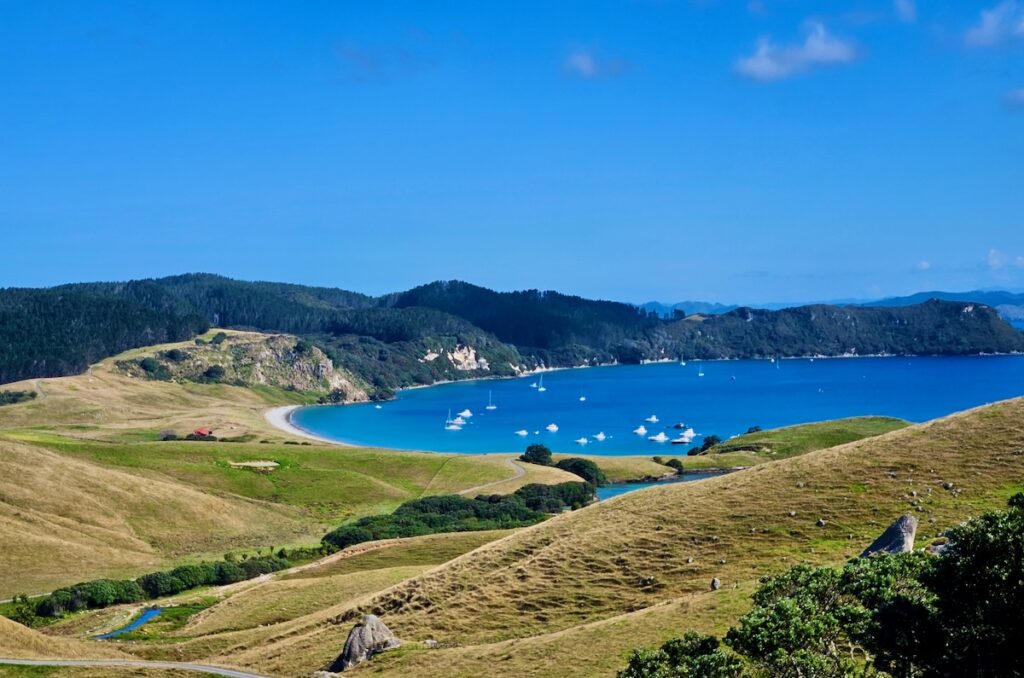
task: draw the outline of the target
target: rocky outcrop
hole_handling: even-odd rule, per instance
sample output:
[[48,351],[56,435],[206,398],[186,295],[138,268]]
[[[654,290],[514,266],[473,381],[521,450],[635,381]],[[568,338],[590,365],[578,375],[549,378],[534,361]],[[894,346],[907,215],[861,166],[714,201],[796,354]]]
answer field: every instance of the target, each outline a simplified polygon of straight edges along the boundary
[[888,554],[907,553],[913,550],[918,523],[917,518],[908,514],[900,517],[888,528],[859,557],[867,557],[878,554]]
[[179,381],[217,382],[243,386],[268,386],[309,393],[337,394],[339,401],[367,401],[369,396],[350,374],[336,367],[330,357],[310,343],[288,335],[267,335],[252,333],[227,333],[220,342],[203,342],[153,354],[145,359],[118,362],[117,367],[130,376]]
[[402,643],[377,616],[372,614],[367,614],[351,630],[346,641],[343,651],[325,671],[332,672],[340,672],[350,668],[378,653],[399,647]]

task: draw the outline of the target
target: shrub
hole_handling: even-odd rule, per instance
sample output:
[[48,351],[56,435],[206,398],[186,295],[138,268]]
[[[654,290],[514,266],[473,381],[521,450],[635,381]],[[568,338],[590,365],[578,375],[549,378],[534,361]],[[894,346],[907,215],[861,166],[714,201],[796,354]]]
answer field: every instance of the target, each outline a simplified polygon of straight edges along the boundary
[[148,378],[165,381],[170,380],[172,376],[168,367],[154,357],[147,357],[139,360],[138,364],[144,373]]
[[762,427],[755,425],[750,427],[749,427],[746,432],[747,435],[757,433],[762,431]]
[[162,353],[163,357],[172,362],[181,362],[187,358],[187,354],[183,351],[179,349],[171,349]]
[[685,467],[682,461],[678,459],[674,458],[667,461],[665,465],[672,468],[676,470],[677,474],[681,474],[685,471]]
[[14,404],[34,399],[36,396],[36,391],[0,391],[0,406]]
[[224,342],[228,337],[228,336],[225,332],[221,331],[214,335],[210,341],[211,344],[218,346]]
[[702,452],[706,452],[716,445],[720,444],[722,440],[719,436],[715,435],[710,435],[705,437],[702,444],[700,448]]
[[170,429],[167,429],[160,432],[159,437],[159,441],[173,441],[178,440],[178,436],[176,432]]
[[204,379],[210,381],[220,381],[225,375],[225,368],[220,365],[212,365],[204,371],[203,376]]
[[563,459],[555,464],[556,467],[579,476],[592,485],[597,486],[602,486],[607,485],[608,481],[602,470],[592,461],[587,459],[573,457],[571,458]]
[[626,668],[618,672],[618,678],[737,678],[742,675],[743,663],[739,658],[720,649],[718,640],[712,636],[701,636],[689,630],[682,638],[669,640],[656,650],[637,650],[632,653]]
[[548,466],[552,465],[552,455],[551,450],[542,444],[532,444],[527,447],[526,452],[518,458],[522,461],[539,465]]

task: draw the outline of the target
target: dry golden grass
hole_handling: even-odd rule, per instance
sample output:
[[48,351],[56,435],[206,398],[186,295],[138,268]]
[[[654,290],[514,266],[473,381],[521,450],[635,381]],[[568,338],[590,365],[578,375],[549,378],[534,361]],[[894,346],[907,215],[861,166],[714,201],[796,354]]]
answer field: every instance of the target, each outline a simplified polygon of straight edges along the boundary
[[[518,532],[391,589],[351,612],[334,607],[249,637],[236,637],[218,651],[217,660],[282,675],[299,675],[323,665],[336,654],[357,611],[376,611],[405,641],[435,639],[454,647],[438,653],[403,652],[359,670],[397,675],[448,676],[456,664],[460,673],[482,675],[493,673],[493,644],[513,641],[528,645],[552,634],[572,631],[598,640],[602,622],[637,611],[628,639],[629,645],[657,643],[671,626],[680,631],[692,626],[684,613],[671,625],[664,619],[647,626],[643,610],[707,592],[711,577],[720,577],[725,587],[749,592],[758,576],[782,570],[798,562],[839,563],[856,554],[898,515],[911,511],[922,520],[919,537],[925,544],[931,533],[998,505],[1024,480],[1024,399],[978,409],[927,424],[694,483],[672,485],[626,495]],[[586,643],[587,652],[556,654],[540,668],[531,667],[531,653],[507,652],[498,664],[509,675],[607,675],[622,661],[623,644]],[[700,628],[719,628],[734,621],[744,602],[739,599],[701,621]],[[959,496],[942,489],[950,481],[963,491]]]
[[252,546],[291,540],[306,529],[294,510],[234,497],[218,497],[166,479],[148,478],[83,462],[28,445],[0,439],[0,581],[0,597],[47,591],[76,579],[135,574],[190,553],[208,553],[245,544]]
[[55,658],[68,659],[91,658],[130,658],[112,645],[64,638],[53,638],[4,618],[0,616],[0,657],[11,658],[35,658],[48,659]]

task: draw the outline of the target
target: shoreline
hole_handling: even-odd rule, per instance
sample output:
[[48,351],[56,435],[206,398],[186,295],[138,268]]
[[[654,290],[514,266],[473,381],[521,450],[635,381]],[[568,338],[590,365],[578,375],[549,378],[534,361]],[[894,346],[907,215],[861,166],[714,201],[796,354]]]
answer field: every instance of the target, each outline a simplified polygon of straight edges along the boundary
[[292,422],[291,418],[292,412],[303,406],[297,405],[289,405],[271,408],[264,411],[263,416],[266,422],[278,430],[291,435],[323,443],[345,447],[353,447],[353,445],[313,434],[299,427]]

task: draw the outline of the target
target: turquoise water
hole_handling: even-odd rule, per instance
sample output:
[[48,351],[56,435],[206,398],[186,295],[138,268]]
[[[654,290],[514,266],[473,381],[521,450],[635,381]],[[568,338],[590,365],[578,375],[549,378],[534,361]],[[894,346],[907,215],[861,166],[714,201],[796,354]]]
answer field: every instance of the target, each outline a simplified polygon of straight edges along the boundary
[[695,481],[710,477],[719,474],[696,473],[691,473],[663,481],[613,484],[596,488],[596,498],[600,501],[638,490],[670,484]]
[[163,608],[147,608],[141,615],[129,624],[121,628],[96,637],[96,639],[103,640],[112,638],[134,631],[161,614]]
[[[556,371],[543,374],[544,392],[530,387],[539,377],[463,382],[403,391],[392,401],[380,404],[318,406],[299,409],[293,415],[293,424],[318,435],[348,443],[397,449],[467,453],[523,451],[527,444],[540,441],[556,451],[603,455],[678,454],[686,447],[649,441],[647,437],[661,432],[671,439],[677,436],[673,424],[684,423],[700,435],[733,436],[755,425],[767,428],[859,415],[888,415],[919,422],[994,401],[1024,395],[1024,357],[1018,356],[967,357],[876,358],[763,361],[723,361],[651,364]],[[445,418],[468,408],[473,414],[460,431],[445,430]],[[649,430],[646,437],[631,433],[642,423]],[[486,411],[489,392],[497,409]],[[643,421],[652,414],[659,418],[657,425]],[[606,434],[603,443],[590,438],[600,432]],[[573,442],[583,436],[591,441],[584,446]],[[545,430],[552,423],[558,426],[557,433]]]

